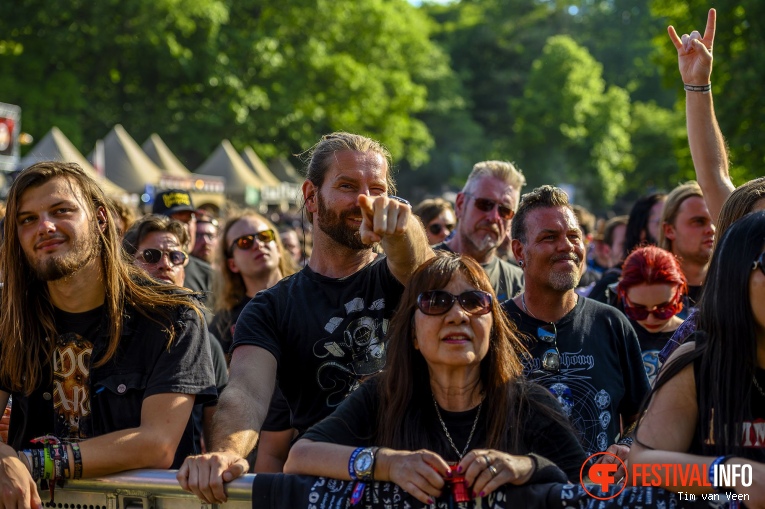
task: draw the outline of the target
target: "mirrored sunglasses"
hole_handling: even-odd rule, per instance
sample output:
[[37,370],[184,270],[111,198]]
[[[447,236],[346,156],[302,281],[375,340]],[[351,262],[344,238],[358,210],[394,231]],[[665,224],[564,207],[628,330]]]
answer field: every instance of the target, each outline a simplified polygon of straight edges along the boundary
[[268,229],[257,233],[245,235],[235,239],[229,248],[229,256],[232,255],[235,247],[244,250],[248,250],[252,248],[256,239],[260,242],[264,244],[275,241],[276,235],[272,229]]
[[657,320],[665,320],[670,318],[682,310],[683,306],[681,299],[677,296],[671,301],[661,304],[650,310],[644,306],[631,303],[625,294],[623,297],[624,303],[624,313],[630,318],[636,321],[646,320],[651,313]]
[[472,197],[473,197],[474,205],[477,209],[483,212],[491,212],[496,206],[497,208],[499,217],[504,220],[510,220],[514,216],[514,212],[511,208],[489,199],[485,198],[476,197],[468,193],[464,193]]
[[417,297],[417,307],[423,313],[431,316],[444,314],[450,310],[455,302],[459,302],[460,306],[467,312],[474,315],[483,315],[491,312],[492,297],[489,293],[477,290],[464,292],[457,296],[442,290],[436,290],[423,292]]
[[188,257],[183,251],[176,250],[164,252],[160,250],[152,248],[148,248],[139,253],[139,257],[147,264],[155,264],[159,263],[164,255],[167,253],[168,259],[173,266],[182,265]]
[[539,340],[545,343],[551,344],[551,347],[546,350],[543,354],[541,360],[542,367],[544,371],[556,373],[560,372],[560,353],[557,344],[557,329],[554,323],[550,323],[549,325],[541,326],[537,328],[537,336]]
[[455,224],[447,224],[443,225],[439,223],[435,223],[428,226],[428,229],[431,234],[436,235],[441,234],[444,229],[451,231],[455,228]]

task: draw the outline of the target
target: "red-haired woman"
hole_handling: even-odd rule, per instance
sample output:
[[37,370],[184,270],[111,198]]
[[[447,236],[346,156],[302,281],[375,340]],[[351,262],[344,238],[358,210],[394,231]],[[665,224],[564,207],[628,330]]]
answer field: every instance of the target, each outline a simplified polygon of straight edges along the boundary
[[683,307],[683,297],[687,291],[686,280],[677,260],[672,253],[654,246],[650,246],[636,249],[625,259],[622,269],[622,277],[616,288],[619,301],[637,333],[647,374],[652,385],[659,367],[658,354],[677,328],[682,324],[683,320],[676,316]]

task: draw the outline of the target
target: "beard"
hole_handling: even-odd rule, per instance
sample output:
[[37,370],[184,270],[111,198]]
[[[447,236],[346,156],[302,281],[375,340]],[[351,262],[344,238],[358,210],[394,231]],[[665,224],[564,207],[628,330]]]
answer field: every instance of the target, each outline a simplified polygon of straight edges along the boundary
[[498,247],[501,243],[499,227],[495,224],[487,222],[481,222],[476,226],[476,230],[469,232],[461,232],[461,237],[469,243],[473,245],[474,250],[479,253],[486,254]]
[[30,266],[38,279],[46,282],[59,280],[71,276],[98,256],[101,252],[97,225],[94,221],[93,227],[86,236],[72,240],[70,236],[71,243],[68,252],[58,255],[50,256],[43,260],[30,260]]
[[[558,271],[550,270],[547,274],[547,284],[554,290],[560,292],[565,292],[574,289],[578,286],[582,272],[582,262],[581,258],[574,254],[554,256],[550,261],[554,264],[556,261],[568,259],[573,261],[576,265],[576,270],[570,271]],[[534,259],[530,252],[526,254],[526,262],[527,266],[533,265]]]
[[321,193],[317,193],[318,199],[318,203],[317,224],[320,229],[337,243],[345,247],[355,250],[370,250],[373,246],[363,243],[358,229],[348,226],[347,221],[350,216],[361,217],[361,211],[359,207],[338,213],[328,208],[323,199]]

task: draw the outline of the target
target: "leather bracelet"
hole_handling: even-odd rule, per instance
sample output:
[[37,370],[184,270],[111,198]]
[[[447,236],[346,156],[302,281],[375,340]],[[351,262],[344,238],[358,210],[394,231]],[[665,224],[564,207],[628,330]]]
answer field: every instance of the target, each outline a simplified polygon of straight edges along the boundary
[[684,88],[686,91],[707,93],[711,91],[711,83],[710,83],[706,85],[696,85],[684,84]]

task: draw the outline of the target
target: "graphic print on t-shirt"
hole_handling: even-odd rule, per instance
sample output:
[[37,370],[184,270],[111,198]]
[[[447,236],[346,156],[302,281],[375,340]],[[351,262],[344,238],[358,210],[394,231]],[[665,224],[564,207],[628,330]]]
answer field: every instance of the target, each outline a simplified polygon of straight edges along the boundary
[[76,333],[71,332],[60,335],[57,340],[53,356],[53,399],[55,422],[54,434],[59,437],[74,438],[87,438],[90,434],[91,410],[89,388],[89,367],[93,344]]
[[[331,408],[339,405],[347,395],[357,388],[362,378],[375,374],[384,368],[386,351],[385,336],[389,320],[363,315],[366,310],[372,311],[379,316],[379,311],[385,309],[385,299],[381,298],[374,301],[367,306],[363,298],[357,297],[344,304],[345,316],[336,316],[329,318],[323,330],[331,335],[336,333],[333,339],[323,338],[314,344],[313,353],[319,359],[325,359],[319,366],[316,372],[317,382],[321,390],[330,392],[326,398],[326,405]],[[338,340],[337,330],[342,327],[342,339]]]
[[591,383],[592,377],[585,373],[594,368],[595,360],[592,355],[582,355],[578,353],[561,352],[561,374],[555,374],[541,370],[540,358],[534,358],[531,363],[530,378],[548,388],[561,405],[562,409],[573,425],[582,435],[582,445],[588,455],[606,450],[613,441],[608,432],[612,422],[612,396],[604,389],[598,389]]

